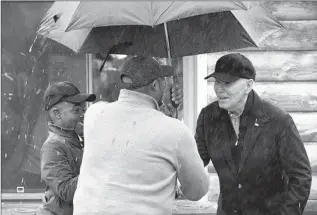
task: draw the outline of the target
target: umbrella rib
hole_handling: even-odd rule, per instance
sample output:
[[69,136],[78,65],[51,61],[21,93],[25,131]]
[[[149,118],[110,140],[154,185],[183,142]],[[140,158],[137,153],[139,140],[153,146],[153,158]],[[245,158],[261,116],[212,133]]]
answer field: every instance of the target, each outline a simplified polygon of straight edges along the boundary
[[166,40],[166,44],[168,56],[169,59],[171,59],[171,53],[170,48],[169,37],[168,33],[167,24],[168,23],[164,22],[164,27]]
[[162,14],[165,14],[170,7],[174,4],[174,1],[172,1],[169,6],[165,9],[155,21],[156,22],[152,25],[156,25],[158,20],[164,15]]
[[233,1],[233,3],[240,7],[242,6],[242,9],[247,10],[249,9],[247,7],[242,1],[238,3],[239,2]]
[[71,18],[70,21],[73,21],[71,22],[69,23],[65,30],[65,32],[69,31],[69,27],[70,29],[71,25],[75,24],[73,22],[75,20],[73,20],[74,16],[78,10],[79,7],[82,2],[80,1],[79,1],[77,6],[76,7],[76,8],[73,13]]

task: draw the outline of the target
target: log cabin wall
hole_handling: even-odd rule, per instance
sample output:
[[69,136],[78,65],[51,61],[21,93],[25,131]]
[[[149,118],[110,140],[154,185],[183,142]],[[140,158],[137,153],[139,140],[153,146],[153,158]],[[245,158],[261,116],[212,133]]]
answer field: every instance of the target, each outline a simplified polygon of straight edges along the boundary
[[[284,2],[271,1],[261,3],[286,27],[280,31],[273,34],[260,44],[258,49],[253,48],[238,50],[237,51],[249,58],[253,63],[257,72],[255,91],[262,97],[288,111],[293,118],[297,126],[307,151],[313,170],[313,179],[310,200],[317,200],[317,2],[310,1],[300,2]],[[211,189],[208,196],[210,201],[217,201],[219,190],[218,179],[214,169],[211,164],[208,168],[210,173]],[[208,54],[208,74],[213,73],[215,64],[217,59],[228,52]],[[208,103],[215,101],[216,97],[213,88],[214,80],[209,80],[208,85]],[[309,203],[306,208],[310,207]]]

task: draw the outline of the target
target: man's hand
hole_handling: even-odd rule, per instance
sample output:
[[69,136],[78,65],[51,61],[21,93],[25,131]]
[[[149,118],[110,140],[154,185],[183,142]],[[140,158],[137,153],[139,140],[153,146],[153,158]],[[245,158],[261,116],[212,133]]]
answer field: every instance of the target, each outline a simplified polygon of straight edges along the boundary
[[[183,93],[181,89],[176,85],[174,86],[171,87],[173,88],[166,88],[165,93],[164,91],[163,105],[160,107],[162,112],[166,115],[171,117],[176,118],[176,115],[180,115],[175,113],[177,113],[177,111],[181,111],[183,108]],[[171,101],[173,101],[177,106],[177,108],[176,108],[172,105]],[[178,117],[179,119],[179,116]]]
[[181,106],[183,103],[183,93],[181,89],[179,89],[178,85],[174,86],[172,88],[172,100],[176,105]]

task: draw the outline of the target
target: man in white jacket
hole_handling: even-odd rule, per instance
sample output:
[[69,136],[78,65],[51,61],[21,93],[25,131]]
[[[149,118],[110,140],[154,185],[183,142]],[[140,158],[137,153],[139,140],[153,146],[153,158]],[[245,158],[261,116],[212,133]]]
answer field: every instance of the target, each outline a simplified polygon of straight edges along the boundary
[[196,143],[192,133],[181,121],[167,116],[158,110],[162,101],[165,85],[165,78],[172,75],[161,68],[157,61],[152,58],[138,56],[132,58],[126,62],[122,70],[121,80],[126,84],[127,89],[121,89],[118,101],[111,103],[99,102],[89,107],[86,113],[84,124],[85,149],[77,188],[74,199],[74,215],[105,214],[128,214],[132,215],[140,214],[163,215],[172,214],[173,203],[175,195],[177,177],[179,179],[184,196],[190,200],[196,201],[200,199],[208,192],[209,180],[198,152]]

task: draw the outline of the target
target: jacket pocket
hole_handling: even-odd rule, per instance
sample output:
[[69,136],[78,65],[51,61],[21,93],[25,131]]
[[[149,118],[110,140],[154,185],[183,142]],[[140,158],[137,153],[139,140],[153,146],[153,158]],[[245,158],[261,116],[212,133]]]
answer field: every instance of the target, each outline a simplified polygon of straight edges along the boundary
[[272,197],[273,198],[266,199],[268,200],[264,203],[266,203],[266,207],[267,207],[270,213],[270,215],[278,215],[280,214],[279,211],[282,205],[285,198],[285,193],[283,192],[284,193],[279,193]]

